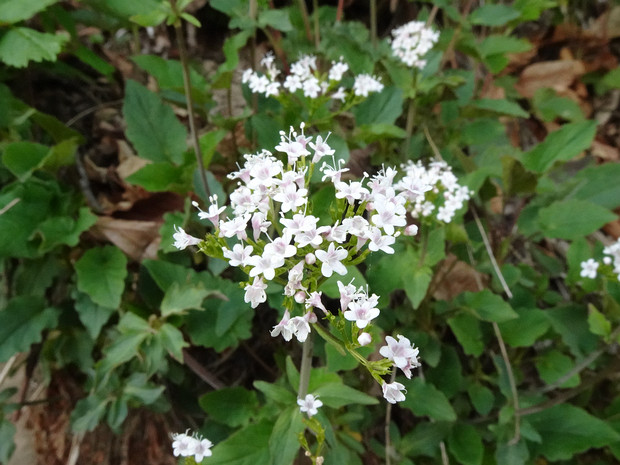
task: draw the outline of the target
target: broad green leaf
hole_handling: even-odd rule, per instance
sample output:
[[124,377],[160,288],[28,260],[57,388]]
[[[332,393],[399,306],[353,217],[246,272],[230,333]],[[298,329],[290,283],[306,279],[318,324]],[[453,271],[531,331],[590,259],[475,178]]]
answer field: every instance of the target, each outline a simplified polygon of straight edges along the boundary
[[15,27],[8,30],[0,39],[0,61],[10,66],[21,68],[27,66],[30,61],[40,62],[43,61],[55,61],[63,46],[69,39],[68,35],[52,34],[39,32],[33,29],[22,27]]
[[181,313],[188,309],[200,309],[205,298],[214,292],[206,289],[202,283],[191,283],[191,282],[180,284],[175,282],[167,289],[161,304],[161,310],[162,316],[166,317],[172,314]]
[[[535,365],[541,379],[548,385],[555,382],[573,369],[575,365],[571,358],[559,351],[554,349],[549,351],[542,355],[536,360]],[[580,375],[577,373],[559,386],[561,388],[570,388],[579,385],[580,381]]]
[[532,48],[532,44],[525,39],[509,36],[493,34],[484,38],[478,47],[480,54],[484,57],[498,54],[519,53],[528,51]]
[[31,344],[40,342],[42,331],[55,327],[57,323],[59,312],[58,308],[46,307],[43,298],[27,296],[19,296],[10,300],[6,307],[0,311],[0,362],[5,362],[15,354],[29,350]]
[[193,271],[182,265],[172,263],[160,260],[145,260],[141,263],[148,271],[151,276],[161,290],[166,291],[171,287],[173,283],[182,284],[188,282],[191,278]]
[[102,371],[108,371],[118,366],[131,360],[139,355],[139,349],[146,338],[150,336],[148,332],[128,332],[130,333],[121,334],[116,337],[109,346],[104,349],[105,357],[99,363]]
[[550,327],[549,321],[544,312],[536,308],[530,309],[517,309],[518,318],[500,323],[499,328],[506,343],[513,347],[530,347],[542,336],[547,332]]
[[272,431],[269,441],[270,463],[274,465],[287,465],[292,464],[299,451],[300,445],[297,435],[304,431],[303,415],[296,404],[290,406],[283,412],[278,417]]
[[210,392],[200,397],[199,402],[202,409],[208,414],[210,418],[233,428],[235,428],[248,423],[258,409],[258,400],[255,391],[250,391],[241,387],[232,387]]
[[341,276],[335,273],[323,283],[320,289],[325,295],[331,298],[339,298],[340,294],[338,288],[337,282],[348,283],[354,280],[354,285],[358,287],[366,285],[366,281],[363,275],[356,266],[349,266],[347,269],[347,273],[345,276]]
[[76,292],[75,301],[75,308],[82,323],[83,323],[92,339],[96,340],[100,333],[101,329],[110,318],[116,309],[95,304],[92,300],[86,293]]
[[477,357],[481,355],[485,348],[479,320],[472,316],[466,313],[461,313],[448,319],[447,322],[462,348],[466,354],[475,356]]
[[585,118],[579,105],[573,100],[567,97],[558,96],[556,92],[552,89],[546,88],[536,90],[532,102],[537,113],[541,116],[543,120],[549,122],[553,121],[557,118],[561,118],[570,122],[583,121]]
[[464,293],[464,299],[465,303],[477,317],[485,321],[500,323],[506,321],[517,318],[518,314],[511,308],[509,304],[500,297],[486,289],[479,292],[468,292]]
[[318,395],[324,405],[334,408],[339,408],[343,406],[351,404],[370,405],[374,405],[379,402],[376,398],[341,383],[327,383],[319,387],[312,393]]
[[35,234],[41,236],[41,242],[39,249],[41,253],[45,253],[51,250],[58,245],[68,245],[73,247],[77,245],[81,234],[95,224],[97,220],[97,216],[91,213],[90,209],[86,207],[82,207],[79,211],[79,215],[76,220],[67,216],[52,217],[42,222],[39,226]]
[[110,308],[116,308],[120,306],[121,298],[124,288],[124,280],[127,275],[127,259],[121,250],[113,246],[105,246],[91,249],[85,252],[83,256],[75,263],[75,269],[77,273],[77,285],[79,290],[89,295],[94,303]]
[[200,146],[203,156],[203,160],[205,168],[208,168],[215,153],[217,146],[224,138],[228,133],[228,131],[221,129],[208,132],[200,136],[199,142]]
[[598,205],[612,210],[620,206],[620,185],[617,181],[620,177],[620,163],[606,163],[601,165],[591,166],[580,171],[574,176],[574,181],[578,183],[572,194],[578,199],[591,202]]
[[583,151],[590,147],[596,132],[596,121],[592,120],[566,124],[558,130],[549,134],[544,141],[523,155],[523,165],[530,170],[539,173],[545,173],[556,161],[566,161],[573,158]]
[[415,415],[422,416],[426,416],[438,421],[455,421],[457,417],[455,412],[444,393],[428,382],[423,381],[420,377],[412,380],[407,380],[403,382],[407,390],[406,400],[401,403],[401,405],[411,410]]
[[295,394],[288,389],[274,384],[261,381],[254,381],[253,385],[256,389],[264,394],[266,398],[272,401],[286,405],[296,402],[296,398]]
[[522,109],[518,103],[503,99],[490,99],[485,99],[471,100],[470,105],[478,109],[493,111],[495,113],[523,118],[529,118],[529,113]]
[[[179,61],[173,60],[167,60],[155,55],[139,55],[131,58],[136,64],[146,71],[156,79],[160,89],[177,89],[182,91],[184,87],[182,65]],[[197,90],[204,92],[208,85],[204,77],[200,75],[196,70],[190,68],[190,84]]]
[[352,110],[358,125],[373,124],[393,124],[398,117],[402,114],[402,109],[404,101],[402,89],[396,87],[385,87],[382,92],[371,94],[368,98],[358,105]]
[[602,80],[603,84],[610,88],[620,88],[620,68],[616,68],[606,73]]
[[82,432],[91,431],[95,429],[105,414],[107,406],[111,399],[103,399],[95,395],[91,395],[83,399],[80,399],[71,413],[71,420],[72,430],[75,432]]
[[592,448],[599,448],[620,440],[620,434],[613,430],[606,422],[571,404],[563,403],[537,413],[527,416],[533,427],[542,437],[542,443],[534,445],[536,452],[544,456],[550,461],[569,460],[576,454],[586,451]]
[[508,465],[526,465],[530,456],[526,441],[522,439],[517,444],[503,443],[498,444],[495,454],[495,459],[497,464]]
[[20,21],[29,19],[36,14],[54,3],[58,2],[58,0],[4,0],[0,2],[0,25],[12,24]]
[[539,214],[539,221],[543,234],[548,237],[566,239],[576,239],[587,235],[596,231],[606,224],[617,219],[617,215],[605,208],[587,201],[572,199],[552,203],[550,206],[540,209]]
[[486,4],[474,10],[469,16],[469,20],[472,24],[490,26],[501,26],[511,21],[520,17],[521,15],[520,11],[508,5],[495,4]]
[[8,463],[15,449],[14,437],[16,432],[16,429],[12,422],[7,419],[0,416],[0,463]]
[[39,167],[50,151],[49,147],[33,142],[14,142],[4,147],[4,151],[2,157],[2,162],[10,172],[22,182],[29,177],[35,169]]
[[184,340],[183,333],[176,327],[168,323],[164,323],[159,329],[158,335],[165,350],[180,363],[183,363],[183,348],[190,345]]
[[611,322],[607,319],[605,315],[598,311],[593,304],[588,304],[588,324],[589,328],[592,333],[597,335],[602,336],[607,340],[607,339],[611,333]]
[[273,424],[265,419],[260,422],[246,426],[215,446],[212,450],[213,454],[208,460],[210,465],[254,465],[271,463],[270,458],[269,442],[273,428]]
[[427,266],[423,266],[412,271],[402,274],[403,287],[407,296],[411,302],[413,308],[417,308],[425,297],[433,275],[432,269]]
[[522,193],[532,193],[535,191],[537,184],[537,176],[524,168],[521,162],[514,158],[509,156],[504,156],[502,159],[502,179],[504,186],[504,192],[509,196]]
[[568,346],[575,357],[581,358],[595,350],[599,343],[599,338],[590,332],[587,321],[588,312],[584,305],[573,304],[545,310],[544,314],[549,320],[554,330],[561,336],[564,343]]
[[411,456],[423,455],[431,457],[435,456],[440,444],[444,439],[448,433],[451,425],[446,422],[421,422],[416,425],[412,431],[405,435],[402,439],[398,449],[402,453]]
[[495,401],[495,397],[492,391],[488,388],[478,383],[472,382],[468,387],[467,391],[472,404],[478,413],[482,415],[487,415],[492,409]]
[[158,96],[143,86],[129,79],[126,85],[123,111],[127,126],[126,135],[132,143],[141,157],[156,162],[171,162],[178,165],[183,162],[183,154],[187,148],[186,144],[187,132],[184,126],[176,117],[172,108],[162,102]]
[[482,461],[484,449],[481,437],[477,430],[471,425],[464,423],[457,423],[452,429],[448,439],[448,447],[450,451],[458,461],[459,464],[468,465],[480,465]]
[[258,19],[258,25],[262,28],[270,27],[283,32],[287,32],[293,29],[289,16],[289,10],[285,9],[267,9],[259,12]]

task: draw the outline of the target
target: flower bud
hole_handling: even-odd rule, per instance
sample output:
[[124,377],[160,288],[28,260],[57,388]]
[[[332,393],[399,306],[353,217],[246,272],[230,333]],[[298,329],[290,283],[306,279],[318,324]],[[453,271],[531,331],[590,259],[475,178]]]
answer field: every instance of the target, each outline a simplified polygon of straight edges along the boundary
[[418,232],[418,226],[414,224],[410,224],[412,225],[408,225],[404,230],[404,235],[407,236],[413,236],[417,234]]
[[312,264],[316,263],[316,257],[313,253],[309,252],[311,253],[306,254],[305,259],[306,264],[309,265],[314,265]]
[[372,339],[371,335],[370,334],[366,332],[362,332],[357,338],[358,342],[361,346],[365,346],[371,343]]
[[301,291],[299,291],[294,295],[294,299],[297,303],[301,304],[305,302],[306,296],[305,292]]

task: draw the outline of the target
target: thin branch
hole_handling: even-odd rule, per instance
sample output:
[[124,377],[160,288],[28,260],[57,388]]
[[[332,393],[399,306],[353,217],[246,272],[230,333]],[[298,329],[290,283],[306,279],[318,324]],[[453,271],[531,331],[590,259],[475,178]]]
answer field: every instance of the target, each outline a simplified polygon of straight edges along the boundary
[[[391,465],[391,459],[392,451],[391,440],[390,427],[393,403],[388,403],[386,409],[386,414],[384,427],[385,441],[385,461],[386,465]],[[394,383],[396,376],[396,369],[394,368],[391,375],[390,383]]]
[[[188,55],[184,35],[182,29],[182,22],[179,18],[174,25],[179,51],[179,56],[182,67],[183,80],[190,130],[190,134],[198,166],[200,177],[207,197],[210,197],[211,194],[206,176],[202,152],[200,145],[196,128],[195,116],[191,91],[190,73],[188,61]],[[176,11],[176,0],[171,0],[171,5],[175,13],[181,13]]]
[[122,99],[109,102],[104,102],[94,106],[88,108],[80,112],[65,123],[66,127],[70,127],[82,118],[103,108],[109,107],[116,106],[123,103]]
[[222,389],[227,386],[212,373],[202,366],[196,359],[191,356],[187,350],[183,350],[183,360],[186,366],[192,370],[200,378],[214,389],[218,390]]
[[17,360],[17,354],[15,354],[7,361],[2,370],[0,373],[0,386],[2,386],[10,371]]
[[15,198],[12,200],[5,206],[1,209],[0,210],[0,216],[7,212],[9,210],[15,205],[22,200],[20,199],[22,198]]
[[300,377],[298,393],[298,398],[303,399],[308,392],[308,388],[310,377],[312,365],[313,342],[312,341],[312,331],[302,345],[302,357],[300,369]]
[[443,161],[443,158],[437,146],[431,136],[427,126],[423,124],[423,130],[426,138],[432,150],[435,157],[438,161]]

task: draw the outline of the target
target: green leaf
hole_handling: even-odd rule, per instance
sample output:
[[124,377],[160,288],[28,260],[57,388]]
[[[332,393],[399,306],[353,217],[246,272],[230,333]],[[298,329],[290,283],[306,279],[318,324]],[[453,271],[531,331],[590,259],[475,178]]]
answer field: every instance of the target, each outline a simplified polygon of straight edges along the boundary
[[318,395],[321,400],[326,406],[334,408],[339,408],[343,406],[351,404],[370,405],[378,404],[378,400],[374,397],[350,387],[344,384],[336,382],[331,382],[322,385],[316,389],[313,393]]
[[104,351],[106,357],[99,362],[102,371],[108,371],[138,356],[139,352],[139,348],[148,336],[149,338],[149,333],[145,332],[137,332],[133,331],[128,333],[122,334],[116,337],[108,347]]
[[209,416],[213,420],[234,428],[247,424],[258,408],[258,400],[255,392],[241,387],[223,388],[206,394],[199,398],[199,403],[201,407]]
[[[551,350],[537,358],[535,365],[541,379],[548,385],[552,384],[569,372],[574,368],[574,363],[572,359],[558,350]],[[561,388],[570,388],[579,385],[580,381],[580,375],[577,373],[559,386]]]
[[91,431],[95,429],[105,414],[107,405],[110,401],[110,399],[102,399],[97,396],[91,395],[84,399],[80,399],[71,413],[71,420],[72,430],[75,432],[82,432]]
[[270,459],[269,442],[273,428],[273,424],[267,420],[263,420],[258,423],[249,425],[230,436],[225,440],[217,444],[212,450],[213,454],[208,460],[210,465],[254,465],[271,463]]
[[62,48],[69,38],[68,35],[63,35],[43,33],[37,31],[29,28],[20,27],[16,27],[8,30],[0,39],[0,61],[10,66],[21,68],[27,66],[30,61],[40,62],[43,61],[56,61],[57,55],[61,52]]
[[566,239],[576,239],[587,235],[596,231],[606,224],[617,219],[617,215],[605,208],[589,202],[575,199],[553,202],[550,206],[540,209],[538,216],[541,229],[544,235],[548,237]]
[[620,440],[620,435],[609,426],[606,422],[571,404],[563,403],[537,413],[527,416],[533,428],[542,436],[542,443],[534,445],[536,453],[545,456],[549,461],[569,460],[576,454],[586,451],[592,448],[599,448]]
[[161,310],[162,316],[166,317],[172,314],[181,313],[188,309],[201,309],[203,300],[209,295],[215,292],[205,289],[202,283],[186,283],[180,284],[175,282],[167,289],[161,304]]
[[466,313],[461,313],[448,319],[447,322],[462,348],[466,354],[475,356],[477,357],[481,355],[484,350],[485,346],[483,339],[479,320]]
[[589,331],[587,320],[587,310],[585,306],[574,304],[550,309],[547,309],[544,313],[549,320],[554,330],[561,336],[563,341],[577,358],[581,358],[593,351],[597,348],[600,339]]
[[[174,60],[167,60],[155,55],[137,55],[130,59],[155,78],[160,89],[175,89],[183,92],[184,85],[182,64],[178,61]],[[192,87],[201,92],[204,92],[208,85],[204,77],[195,70],[190,68],[190,82]]]
[[28,296],[19,296],[10,300],[4,309],[0,311],[0,362],[5,362],[17,353],[27,351],[33,343],[41,342],[41,332],[56,326],[59,313],[58,309],[51,307],[46,308],[44,298]]
[[44,10],[49,6],[59,1],[57,0],[4,0],[0,2],[0,25],[12,24],[20,21],[29,19],[39,12]]
[[478,292],[468,292],[464,293],[464,297],[465,303],[477,317],[485,321],[500,323],[519,317],[512,307],[499,296],[492,293],[489,289]]
[[296,404],[290,406],[283,412],[278,417],[272,431],[269,441],[269,449],[271,459],[269,463],[275,465],[287,465],[292,464],[300,449],[300,445],[298,435],[304,431],[305,427],[302,414]]
[[482,56],[485,57],[498,54],[519,53],[528,51],[532,48],[532,44],[528,40],[512,36],[508,36],[496,34],[491,34],[483,39],[481,43],[478,46],[479,51]]
[[427,266],[423,266],[415,269],[413,271],[402,275],[403,288],[414,309],[418,307],[425,297],[433,275],[432,269]]
[[41,253],[45,253],[51,250],[58,245],[68,245],[72,247],[77,246],[81,234],[95,224],[97,220],[97,216],[91,213],[90,209],[86,207],[82,207],[79,211],[79,216],[76,221],[72,218],[64,216],[50,218],[42,222],[35,234],[41,235],[42,240],[39,249]]
[[502,26],[513,20],[518,18],[521,16],[521,12],[510,6],[498,4],[499,5],[487,4],[474,10],[469,16],[469,20],[472,24],[490,26]]
[[229,132],[225,130],[221,129],[208,132],[200,136],[199,142],[201,150],[203,154],[203,159],[204,167],[208,168],[215,153],[216,149],[218,145],[224,138]]
[[594,305],[588,303],[588,324],[589,328],[592,333],[597,335],[602,336],[607,340],[611,333],[611,322],[607,319],[605,315],[598,311]]
[[544,121],[550,122],[558,118],[573,122],[579,121],[583,121],[585,118],[579,105],[573,100],[567,97],[558,96],[556,92],[552,89],[546,88],[542,88],[535,91],[532,103],[536,111]]
[[461,423],[457,423],[452,429],[448,439],[448,446],[450,451],[457,460],[459,464],[468,465],[481,465],[484,451],[481,437],[475,428],[469,424]]
[[610,88],[620,88],[620,68],[616,68],[606,73],[602,80],[603,84]]
[[127,380],[123,390],[124,395],[130,398],[139,400],[143,405],[150,405],[154,403],[158,400],[165,389],[165,386],[158,386],[153,383],[148,382],[147,374],[142,373],[133,373]]
[[178,362],[183,363],[183,348],[189,346],[189,345],[184,339],[183,333],[176,327],[168,323],[164,323],[159,329],[158,335],[166,351],[178,361]]
[[270,400],[284,405],[289,404],[296,402],[296,396],[288,389],[274,384],[261,381],[254,381],[253,386],[258,390],[264,394],[266,398]]
[[129,80],[126,85],[123,111],[127,126],[126,135],[132,143],[141,157],[156,162],[171,162],[177,164],[181,164],[183,160],[183,154],[187,148],[186,144],[187,132],[184,126],[176,117],[171,107],[163,103],[158,96],[134,81]]
[[504,465],[526,465],[530,456],[526,441],[520,440],[517,444],[505,443],[501,443],[497,445],[495,456],[496,463]]
[[439,445],[443,441],[449,430],[450,424],[445,422],[419,422],[414,429],[403,437],[397,451],[408,456],[413,457],[420,455],[434,457],[439,449]]
[[50,149],[44,145],[32,142],[15,142],[5,146],[2,158],[2,162],[8,170],[22,182],[30,176],[34,170],[38,168],[48,154]]
[[287,32],[293,29],[289,16],[289,9],[267,9],[259,12],[258,19],[258,27],[265,28],[269,26],[275,29],[283,32]]
[[367,124],[393,124],[402,113],[403,104],[404,102],[402,89],[395,87],[387,87],[381,92],[372,94],[360,104],[355,107],[352,111],[359,126]]
[[490,99],[485,99],[472,100],[469,105],[479,109],[492,111],[499,114],[524,118],[529,118],[529,113],[522,109],[518,103],[506,100],[507,99]]
[[620,163],[605,163],[605,164],[588,167],[578,172],[573,180],[578,183],[573,193],[576,199],[588,201],[603,207],[613,210],[620,206],[620,185],[617,181],[620,177]]
[[75,297],[75,308],[82,323],[83,323],[92,339],[96,340],[100,333],[101,329],[110,318],[116,309],[95,304],[88,295],[77,291]]
[[495,400],[493,393],[490,389],[477,383],[470,383],[467,390],[472,404],[478,413],[482,415],[487,415],[493,408]]
[[77,285],[79,290],[89,295],[93,302],[102,306],[110,308],[116,308],[120,306],[121,298],[124,288],[124,280],[127,275],[127,259],[121,250],[113,246],[105,246],[88,250],[75,264],[75,269],[77,273]]
[[530,170],[539,173],[546,172],[555,162],[569,160],[573,158],[583,151],[590,147],[595,135],[597,123],[593,120],[566,124],[558,130],[549,134],[544,141],[523,155],[523,165]]
[[0,416],[0,463],[8,463],[15,449],[14,437],[16,432],[16,429],[12,422],[7,419]]
[[433,385],[424,381],[420,378],[415,378],[412,380],[407,380],[403,382],[407,390],[406,399],[400,404],[409,409],[415,414],[419,416],[427,416],[438,421],[455,421],[457,417],[455,412],[444,393],[439,390]]
[[530,347],[542,336],[547,332],[550,327],[550,323],[544,312],[536,308],[530,309],[517,309],[518,317],[519,318],[499,323],[499,328],[506,343],[513,347]]

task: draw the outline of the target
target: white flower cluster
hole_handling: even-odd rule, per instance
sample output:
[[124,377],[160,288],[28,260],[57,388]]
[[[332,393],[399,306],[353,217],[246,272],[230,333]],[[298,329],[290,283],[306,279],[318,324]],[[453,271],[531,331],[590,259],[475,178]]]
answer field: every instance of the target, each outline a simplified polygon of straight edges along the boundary
[[213,445],[211,441],[196,435],[189,435],[187,433],[176,433],[172,435],[173,442],[172,444],[174,457],[188,457],[193,456],[196,463],[200,463],[204,458],[212,455],[212,451],[210,449]]
[[[313,55],[304,55],[290,66],[290,72],[281,83],[278,79],[280,72],[274,64],[275,56],[269,52],[261,61],[261,65],[266,69],[265,75],[248,68],[243,74],[242,83],[247,84],[252,92],[261,94],[267,97],[273,96],[277,97],[284,89],[290,93],[300,90],[305,97],[315,99],[321,96],[327,96],[344,102],[347,97],[347,92],[344,86],[339,85],[345,73],[349,70],[349,66],[341,59],[337,62],[333,61],[331,67],[327,73],[320,73],[317,63],[317,57]],[[366,74],[361,74],[355,77],[352,93],[356,96],[366,97],[373,92],[380,92],[384,87],[377,77]]]
[[472,193],[467,187],[459,184],[458,179],[453,173],[451,167],[443,161],[432,162],[427,168],[420,162],[415,163],[411,161],[401,167],[404,172],[404,176],[396,185],[396,191],[405,194],[410,202],[410,210],[413,217],[420,218],[433,217],[442,222],[449,223],[457,212],[469,200]]
[[[603,269],[607,268],[607,270],[611,269],[611,273],[615,274],[618,280],[620,281],[620,238],[614,243],[605,247],[603,251],[604,256],[602,260],[604,267]],[[599,270],[600,263],[591,258],[579,264],[581,267],[580,276],[586,278],[595,279]]]
[[392,33],[393,38],[391,44],[393,54],[409,67],[421,69],[426,66],[426,61],[422,57],[432,48],[439,38],[439,33],[426,26],[425,22],[417,21],[412,21],[404,25],[393,30]]

